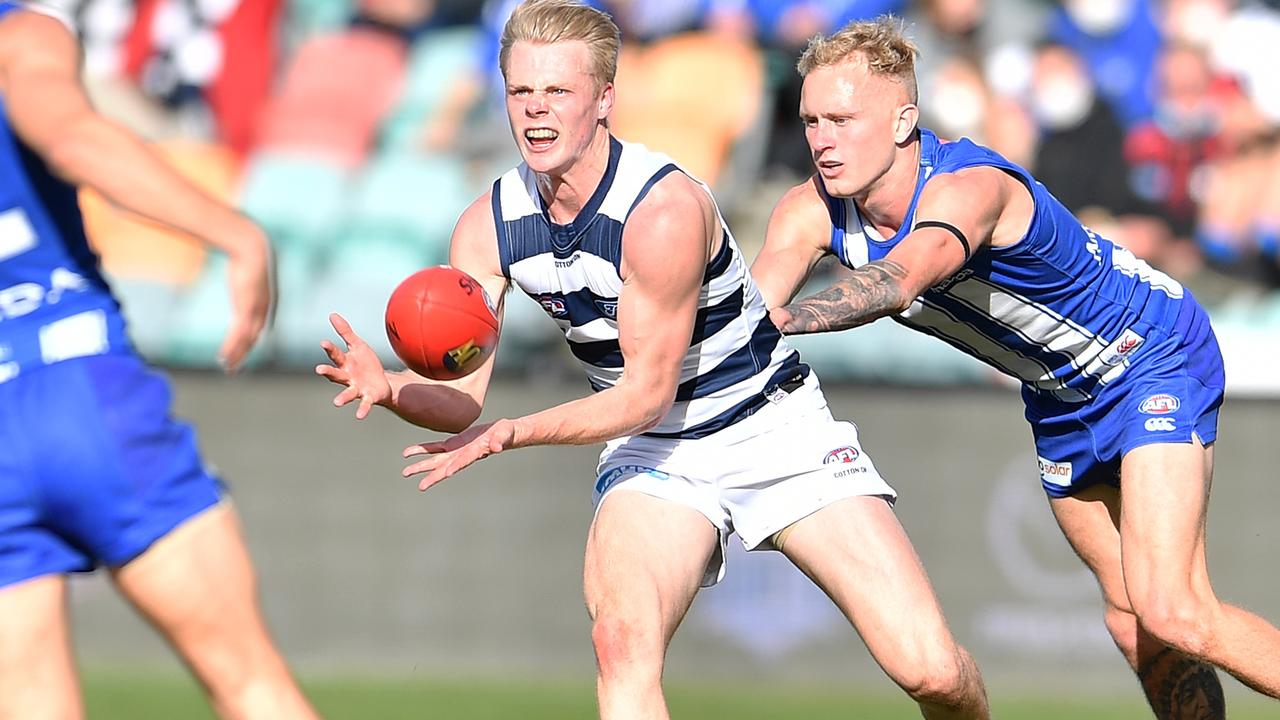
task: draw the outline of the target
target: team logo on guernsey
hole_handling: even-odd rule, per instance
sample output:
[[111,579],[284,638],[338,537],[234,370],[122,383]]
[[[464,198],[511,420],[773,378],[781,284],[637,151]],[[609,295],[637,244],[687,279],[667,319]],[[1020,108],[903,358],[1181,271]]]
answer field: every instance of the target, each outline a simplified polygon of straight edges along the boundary
[[823,465],[842,463],[851,463],[856,462],[859,456],[859,452],[856,448],[849,446],[844,446],[831,451],[827,453],[823,460]]
[[1109,366],[1118,365],[1136,351],[1145,341],[1144,337],[1130,329],[1126,329],[1117,340],[1103,350],[1100,356],[1100,361]]
[[594,303],[596,308],[606,317],[610,319],[616,319],[618,302],[615,298],[614,300],[595,300]]
[[1174,412],[1178,410],[1180,406],[1180,400],[1175,396],[1167,394],[1158,394],[1149,397],[1140,404],[1140,412],[1151,415],[1166,415]]
[[536,297],[537,301],[544,311],[553,317],[565,317],[567,314],[567,306],[563,299],[552,295],[543,294]]

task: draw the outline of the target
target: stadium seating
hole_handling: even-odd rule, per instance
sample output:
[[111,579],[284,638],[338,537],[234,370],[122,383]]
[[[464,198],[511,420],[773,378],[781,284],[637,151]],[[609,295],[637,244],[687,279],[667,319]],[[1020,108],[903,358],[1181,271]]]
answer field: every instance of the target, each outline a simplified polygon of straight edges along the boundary
[[435,31],[421,38],[414,46],[409,56],[401,95],[383,124],[381,145],[387,149],[416,149],[421,147],[423,133],[430,119],[444,103],[454,81],[459,74],[468,71],[475,64],[481,37],[479,31],[473,28],[461,28]]
[[447,156],[429,156],[417,153],[395,152],[376,157],[356,181],[352,199],[351,216],[344,235],[344,243],[364,244],[371,237],[416,248],[427,263],[444,262],[447,257],[448,240],[457,218],[472,199],[464,169],[457,159]]
[[296,53],[280,87],[264,114],[259,132],[259,146],[277,152],[298,151],[324,155],[348,166],[359,165],[372,146],[379,123],[398,96],[404,71],[406,50],[403,41],[387,33],[362,28],[320,35],[306,39]]
[[332,245],[341,229],[347,210],[350,179],[348,169],[320,155],[286,153],[259,153],[251,159],[246,169],[240,193],[240,206],[265,228],[281,251],[315,251]]

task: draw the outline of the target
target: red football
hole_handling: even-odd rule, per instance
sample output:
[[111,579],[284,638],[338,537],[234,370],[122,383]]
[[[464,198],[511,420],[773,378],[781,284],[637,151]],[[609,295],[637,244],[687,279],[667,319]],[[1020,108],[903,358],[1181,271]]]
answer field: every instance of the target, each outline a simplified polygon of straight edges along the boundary
[[420,375],[437,380],[450,380],[460,378],[478,369],[493,352],[498,336],[497,321],[491,302],[481,285],[465,272],[443,265],[423,269],[406,278],[392,293],[387,306],[385,318],[387,336],[394,351],[407,367]]

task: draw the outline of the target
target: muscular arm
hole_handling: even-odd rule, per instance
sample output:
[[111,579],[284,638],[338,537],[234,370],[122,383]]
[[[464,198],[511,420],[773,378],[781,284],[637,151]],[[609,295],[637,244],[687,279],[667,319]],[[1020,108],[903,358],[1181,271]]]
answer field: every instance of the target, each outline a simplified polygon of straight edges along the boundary
[[[834,331],[854,327],[906,310],[918,296],[959,270],[967,260],[964,246],[952,232],[938,227],[924,227],[912,231],[882,259],[864,264],[825,290],[788,305],[774,316],[784,334],[797,334]],[[991,243],[1014,191],[1010,183],[1017,183],[999,170],[984,167],[968,169],[934,178],[925,188],[917,205],[916,223],[930,220],[946,222],[963,232],[972,254]]]
[[[414,424],[434,430],[456,433],[470,426],[480,416],[493,370],[496,350],[479,369],[461,379],[445,382],[428,379],[408,370],[386,374],[392,392],[385,405],[402,418]],[[504,313],[504,298],[508,283],[501,270],[490,194],[486,193],[467,208],[457,224],[451,241],[450,264],[476,278],[496,304],[500,329]]]
[[513,447],[549,444],[592,444],[645,431],[656,425],[672,407],[684,357],[688,352],[702,281],[717,223],[705,192],[680,173],[672,173],[658,183],[629,218],[622,240],[622,265],[623,289],[619,299],[617,321],[625,370],[616,386],[584,398],[514,420]]
[[817,186],[818,179],[814,177],[792,188],[781,198],[771,214],[766,231],[765,245],[751,265],[751,273],[764,298],[767,307],[772,309],[789,303],[805,282],[814,267],[826,252],[831,232],[831,222],[824,197]]

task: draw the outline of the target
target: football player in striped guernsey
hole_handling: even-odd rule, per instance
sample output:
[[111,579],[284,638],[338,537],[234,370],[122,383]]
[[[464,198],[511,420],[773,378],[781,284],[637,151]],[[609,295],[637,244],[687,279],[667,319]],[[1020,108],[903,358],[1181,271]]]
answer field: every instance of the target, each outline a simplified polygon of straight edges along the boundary
[[500,57],[513,136],[524,160],[463,214],[452,237],[451,264],[474,276],[498,304],[512,285],[538,301],[562,333],[596,393],[536,413],[474,425],[483,406],[493,360],[469,377],[441,384],[407,373],[386,373],[375,356],[339,316],[332,319],[347,348],[324,343],[332,363],[316,370],[346,387],[334,400],[340,405],[359,400],[359,417],[377,403],[424,427],[460,434],[409,448],[405,454],[429,456],[405,468],[426,489],[488,455],[528,446],[606,443],[594,482],[596,512],[587,541],[584,584],[598,666],[599,705],[602,718],[666,718],[661,679],[666,647],[699,588],[719,580],[728,536],[735,531],[747,549],[778,548],[836,600],[886,671],[933,718],[988,718],[980,672],[948,630],[923,568],[891,508],[894,493],[862,450],[853,424],[833,420],[816,378],[778,333],[708,189],[661,155],[613,137],[608,127],[619,44],[618,30],[607,15],[570,0],[530,0],[515,10],[504,30]]
[[[1263,694],[1280,697],[1280,631],[1258,616],[1219,601],[1211,588],[1205,562],[1205,522],[1218,414],[1224,387],[1222,358],[1205,312],[1178,282],[1085,227],[1025,170],[967,139],[949,143],[917,125],[914,49],[892,17],[851,24],[828,37],[815,38],[798,63],[804,81],[800,112],[817,173],[787,193],[775,209],[753,270],[778,326],[787,334],[836,331],[887,317],[944,341],[1020,381],[1039,461],[1040,477],[1062,531],[1097,577],[1106,604],[1105,624],[1136,673],[1158,718],[1222,718],[1225,712],[1221,685],[1211,666],[1216,664]],[[853,272],[812,297],[792,301],[816,261],[829,253]]]

